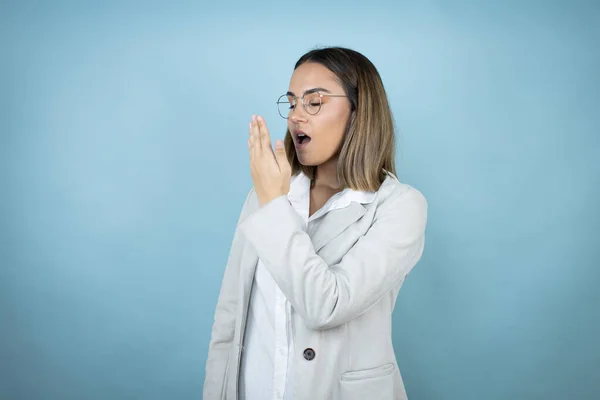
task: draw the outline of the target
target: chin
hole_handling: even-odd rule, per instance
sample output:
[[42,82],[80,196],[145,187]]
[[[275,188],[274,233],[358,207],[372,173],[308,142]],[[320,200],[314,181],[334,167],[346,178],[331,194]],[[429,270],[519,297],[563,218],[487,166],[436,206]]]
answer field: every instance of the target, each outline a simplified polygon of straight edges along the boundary
[[324,164],[333,162],[337,162],[337,156],[321,157],[318,158],[314,157],[307,157],[307,154],[302,154],[296,153],[298,161],[301,165],[309,167],[316,167]]
[[313,159],[306,157],[297,156],[298,160],[301,165],[309,167],[312,166],[317,166],[321,164],[322,164],[322,162],[316,161]]
[[322,155],[319,157],[311,157],[310,154],[296,152],[297,159],[301,165],[309,167],[314,167],[319,166],[326,163],[337,162],[338,154],[330,155],[326,155],[324,158]]

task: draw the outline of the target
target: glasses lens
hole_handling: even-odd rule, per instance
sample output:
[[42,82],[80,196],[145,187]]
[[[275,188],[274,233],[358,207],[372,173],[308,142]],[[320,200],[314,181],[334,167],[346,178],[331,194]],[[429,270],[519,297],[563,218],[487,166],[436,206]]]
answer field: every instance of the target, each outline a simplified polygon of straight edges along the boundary
[[313,92],[315,93],[306,94],[304,98],[304,100],[305,108],[308,114],[314,115],[318,113],[320,109],[321,105],[321,97],[319,93],[317,92]]
[[283,96],[280,96],[277,102],[278,109],[279,113],[282,118],[287,119],[291,111],[291,104],[289,98],[285,95],[281,95]]

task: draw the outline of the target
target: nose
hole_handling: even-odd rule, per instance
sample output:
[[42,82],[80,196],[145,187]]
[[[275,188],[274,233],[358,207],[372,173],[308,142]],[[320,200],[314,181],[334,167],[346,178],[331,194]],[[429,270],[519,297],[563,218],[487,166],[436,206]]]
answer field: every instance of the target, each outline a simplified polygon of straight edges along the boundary
[[304,108],[304,107],[301,102],[297,102],[299,103],[292,109],[290,115],[289,113],[288,119],[294,123],[303,122],[307,121],[308,115],[308,114]]

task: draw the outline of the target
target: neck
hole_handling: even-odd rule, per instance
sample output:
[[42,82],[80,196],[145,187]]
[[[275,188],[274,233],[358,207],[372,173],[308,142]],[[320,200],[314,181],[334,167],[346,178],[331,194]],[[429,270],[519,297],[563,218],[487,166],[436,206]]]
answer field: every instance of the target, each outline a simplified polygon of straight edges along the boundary
[[333,158],[322,164],[317,166],[316,171],[314,182],[314,186],[322,187],[334,190],[340,190],[340,186],[339,182],[337,178],[337,158]]

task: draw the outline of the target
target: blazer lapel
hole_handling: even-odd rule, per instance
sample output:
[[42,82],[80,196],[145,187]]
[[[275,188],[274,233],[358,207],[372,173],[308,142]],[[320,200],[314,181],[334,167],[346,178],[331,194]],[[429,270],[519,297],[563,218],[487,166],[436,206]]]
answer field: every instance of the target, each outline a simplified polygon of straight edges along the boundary
[[353,202],[348,206],[343,208],[330,211],[324,215],[318,229],[312,236],[312,240],[315,252],[317,252],[324,246],[344,231],[345,229],[364,215],[366,211],[365,207],[361,203]]

